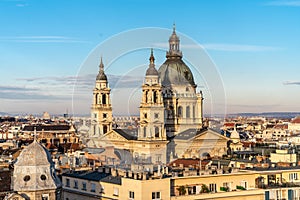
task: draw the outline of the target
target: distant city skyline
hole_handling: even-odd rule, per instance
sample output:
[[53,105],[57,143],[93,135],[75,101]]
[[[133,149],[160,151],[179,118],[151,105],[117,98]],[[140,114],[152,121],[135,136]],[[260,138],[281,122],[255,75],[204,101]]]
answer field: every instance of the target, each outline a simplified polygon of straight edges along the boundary
[[[210,1],[187,1],[183,4],[179,1],[142,1],[130,0],[125,2],[121,1],[66,1],[0,0],[0,20],[2,25],[0,29],[0,61],[1,65],[0,100],[0,112],[14,113],[41,113],[46,110],[51,114],[62,114],[66,112],[78,114],[88,114],[92,100],[92,94],[100,58],[102,54],[112,92],[114,115],[131,114],[138,114],[140,87],[148,64],[149,48],[137,50],[121,56],[116,60],[111,60],[108,51],[94,51],[112,37],[124,32],[151,27],[169,29],[170,35],[174,21],[180,38],[187,36],[203,47],[214,64],[221,77],[225,95],[226,113],[251,112],[299,112],[300,84],[300,50],[300,29],[298,25],[300,17],[300,1],[239,1],[235,0],[223,1],[216,0]],[[204,113],[221,114],[222,109],[210,109],[211,93],[202,80],[197,77],[196,82],[204,94]],[[153,45],[157,69],[164,62],[165,51],[168,37],[165,37]],[[188,45],[183,40],[181,44],[184,58],[188,55]],[[124,109],[124,105],[118,101],[124,97],[133,107]],[[74,107],[72,99],[75,91],[76,98],[82,94],[84,98],[79,98]],[[84,66],[89,68],[86,73],[82,73]],[[141,35],[139,39],[143,37],[151,37],[151,35]],[[121,48],[124,44],[115,44]],[[87,62],[88,58],[92,59],[91,63]],[[135,43],[134,38],[129,42]],[[98,54],[92,57],[93,52]]]

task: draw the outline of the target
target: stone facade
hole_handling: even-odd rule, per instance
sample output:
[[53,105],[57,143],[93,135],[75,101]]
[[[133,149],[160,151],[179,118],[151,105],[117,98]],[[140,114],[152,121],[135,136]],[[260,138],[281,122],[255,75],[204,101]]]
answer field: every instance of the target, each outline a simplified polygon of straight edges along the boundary
[[28,199],[45,199],[52,200],[59,199],[61,183],[55,172],[54,165],[52,161],[50,153],[40,144],[35,140],[21,152],[14,166],[13,181],[13,189],[21,195]]

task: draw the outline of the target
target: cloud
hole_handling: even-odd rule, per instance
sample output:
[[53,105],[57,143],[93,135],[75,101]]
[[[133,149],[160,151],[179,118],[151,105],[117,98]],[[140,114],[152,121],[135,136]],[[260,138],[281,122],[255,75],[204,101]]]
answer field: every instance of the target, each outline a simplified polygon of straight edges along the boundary
[[4,85],[0,86],[0,99],[15,99],[13,100],[22,99],[27,99],[25,100],[32,99],[39,100],[43,99],[47,100],[58,99],[65,99],[69,98],[69,97],[57,95],[43,94],[44,91],[37,88],[29,88],[17,86],[2,86]]
[[285,81],[284,80],[283,85],[300,85],[300,81]]
[[[53,85],[72,86],[86,88],[93,88],[95,84],[96,79],[96,75],[94,74],[86,74],[88,75],[70,76],[57,76],[41,77],[19,78],[18,81],[24,81],[32,83],[46,84]],[[127,76],[113,75],[107,74],[108,78],[109,84],[111,88],[133,88],[140,87],[142,82],[143,78],[142,76]]]
[[143,76],[126,76],[112,75],[108,75],[109,82],[112,88],[134,88],[141,87],[143,79]]
[[5,86],[1,85],[3,86],[0,85],[0,91],[38,91],[38,89],[36,88],[28,88],[17,86]]
[[[39,35],[41,36],[36,35],[34,36],[14,36],[0,37],[0,41],[5,42],[22,42],[27,43],[25,42],[32,43],[88,43],[88,41],[77,39],[79,38],[68,37],[64,36],[60,36],[52,35],[54,36],[48,35]],[[19,6],[27,6],[24,4],[19,4]]]
[[[179,46],[183,49],[203,49],[203,46],[194,44],[182,44]],[[154,48],[155,47],[167,49],[169,48],[169,44],[167,43],[153,43]]]
[[277,47],[266,46],[254,45],[249,45],[231,44],[220,44],[212,43],[210,44],[203,44],[203,47],[208,50],[225,51],[245,52],[253,52],[270,51],[274,51],[281,50],[281,48]]
[[284,6],[299,7],[300,5],[300,1],[284,1],[280,0],[282,1],[271,1],[266,3],[265,5],[270,6]]
[[[183,49],[202,49],[218,51],[238,52],[256,52],[269,51],[273,51],[282,50],[282,48],[269,46],[254,45],[240,44],[236,44],[216,43],[208,43],[206,44],[197,45],[195,44],[182,44],[181,47]],[[153,45],[156,47],[168,49],[168,43],[154,43]]]
[[15,7],[25,7],[29,5],[30,4],[24,3],[19,3],[15,5],[17,6]]
[[21,100],[62,100],[69,99],[72,97],[63,96],[51,95],[35,93],[19,92],[6,92],[0,91],[0,99],[4,99]]

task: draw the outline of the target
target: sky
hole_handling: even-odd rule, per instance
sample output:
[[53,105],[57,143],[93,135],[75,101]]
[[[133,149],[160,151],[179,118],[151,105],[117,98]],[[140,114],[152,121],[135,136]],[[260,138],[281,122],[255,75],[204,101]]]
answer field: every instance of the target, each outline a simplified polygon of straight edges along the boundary
[[[66,113],[89,114],[92,100],[92,90],[94,86],[100,58],[102,55],[112,92],[112,102],[114,115],[138,114],[141,86],[148,63],[150,48],[154,48],[157,69],[164,61],[168,38],[172,31],[173,23],[176,23],[176,30],[181,40],[181,47],[186,63],[190,63],[198,89],[203,91],[204,99],[204,113],[209,114],[256,112],[300,112],[300,82],[300,25],[300,1],[294,0],[202,0],[198,1],[160,0],[129,0],[125,1],[109,0],[0,0],[0,112],[15,114],[40,114],[47,110],[50,114],[61,114]],[[202,49],[194,48],[195,44]]]

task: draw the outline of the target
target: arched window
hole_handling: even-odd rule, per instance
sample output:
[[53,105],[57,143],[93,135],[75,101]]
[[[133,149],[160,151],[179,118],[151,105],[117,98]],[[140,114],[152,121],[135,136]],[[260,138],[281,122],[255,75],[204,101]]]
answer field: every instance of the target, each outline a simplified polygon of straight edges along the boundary
[[145,103],[148,103],[148,91],[145,91]]
[[103,134],[107,133],[107,129],[108,129],[107,125],[103,125]]
[[97,131],[96,126],[93,126],[94,130],[93,129],[93,134],[96,135],[96,129]]
[[159,136],[159,127],[155,127],[155,137],[158,138]]
[[106,94],[103,94],[102,97],[102,104],[106,104]]
[[99,102],[98,98],[98,94],[96,94],[95,97],[95,104],[98,104]]
[[186,108],[186,118],[190,118],[190,107],[188,105]]
[[157,103],[157,92],[155,90],[153,93],[153,102],[156,103]]
[[193,111],[192,109],[193,117],[194,119],[195,117],[195,106],[193,106]]
[[180,105],[178,108],[178,117],[182,117],[182,107]]
[[147,136],[146,127],[144,127],[143,130],[144,138],[148,137]]

